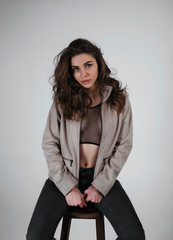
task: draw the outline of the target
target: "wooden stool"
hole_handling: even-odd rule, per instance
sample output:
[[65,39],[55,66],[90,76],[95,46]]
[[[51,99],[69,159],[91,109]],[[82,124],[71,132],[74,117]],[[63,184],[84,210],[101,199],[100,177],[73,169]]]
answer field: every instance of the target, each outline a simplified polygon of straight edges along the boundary
[[96,221],[96,228],[97,240],[105,240],[105,235],[104,220],[104,216],[94,207],[86,207],[82,208],[78,207],[71,207],[69,212],[63,217],[63,221],[61,231],[61,235],[60,240],[69,240],[69,235],[70,231],[71,221],[72,218],[83,219],[95,219]]

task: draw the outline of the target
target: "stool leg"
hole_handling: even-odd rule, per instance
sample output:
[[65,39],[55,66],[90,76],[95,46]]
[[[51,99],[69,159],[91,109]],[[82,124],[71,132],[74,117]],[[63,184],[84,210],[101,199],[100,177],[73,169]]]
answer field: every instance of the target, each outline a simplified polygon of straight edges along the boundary
[[64,216],[63,219],[61,231],[61,235],[60,240],[68,240],[69,238],[70,229],[71,223],[71,218],[67,216]]
[[104,220],[104,216],[103,215],[97,218],[96,219],[96,228],[97,236],[97,240],[105,240],[105,231]]

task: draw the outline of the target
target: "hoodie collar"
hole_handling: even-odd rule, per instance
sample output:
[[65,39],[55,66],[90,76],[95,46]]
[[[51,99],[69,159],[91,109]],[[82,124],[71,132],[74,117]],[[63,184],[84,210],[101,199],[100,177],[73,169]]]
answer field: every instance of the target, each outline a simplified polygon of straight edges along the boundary
[[103,98],[103,102],[107,102],[106,101],[109,97],[112,91],[112,86],[105,86],[105,87],[102,93]]

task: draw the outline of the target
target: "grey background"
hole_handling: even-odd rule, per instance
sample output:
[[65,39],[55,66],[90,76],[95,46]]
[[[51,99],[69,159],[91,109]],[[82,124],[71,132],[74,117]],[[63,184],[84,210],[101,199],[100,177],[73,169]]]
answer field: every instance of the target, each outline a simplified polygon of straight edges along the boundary
[[[104,56],[110,67],[118,70],[118,77],[124,85],[128,84],[128,89],[133,110],[134,126],[134,146],[129,158],[119,177],[121,182],[129,195],[144,226],[148,240],[172,240],[173,223],[172,198],[173,194],[172,179],[172,158],[173,154],[172,139],[173,130],[172,119],[172,83],[171,78],[172,74],[173,50],[172,46],[173,40],[173,1],[165,0],[161,1],[119,0],[96,1],[90,0],[85,1],[75,0],[71,1],[45,0],[30,1],[20,0],[0,0],[0,31],[1,35],[0,54],[1,58],[0,67],[0,112],[0,240],[21,240],[25,239],[26,230],[39,194],[47,176],[47,167],[41,146],[42,136],[49,108],[51,104],[51,87],[48,82],[48,78],[52,75],[54,68],[53,59],[69,42],[78,37],[84,37],[95,42],[102,48]],[[95,223],[91,220],[73,220],[70,239],[95,239]],[[116,236],[109,222],[106,219],[106,240],[113,240]],[[57,240],[59,237],[61,223],[56,232]]]

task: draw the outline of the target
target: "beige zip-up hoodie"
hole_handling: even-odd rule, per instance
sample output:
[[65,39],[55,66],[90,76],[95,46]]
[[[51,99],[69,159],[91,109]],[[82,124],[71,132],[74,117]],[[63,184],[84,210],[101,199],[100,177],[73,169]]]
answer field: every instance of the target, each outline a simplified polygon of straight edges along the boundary
[[[100,191],[105,196],[109,192],[128,157],[132,147],[132,115],[130,102],[128,97],[126,97],[126,103],[123,111],[118,117],[116,110],[112,109],[106,102],[113,88],[108,85],[103,93],[103,100],[101,108],[102,120],[102,136],[96,163],[92,185]],[[57,111],[53,102],[49,113],[43,137],[42,145],[47,162],[49,171],[49,177],[55,184],[60,191],[65,195],[74,187],[78,185],[80,162],[80,121],[64,120],[63,115],[60,109]]]

